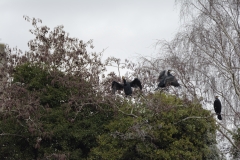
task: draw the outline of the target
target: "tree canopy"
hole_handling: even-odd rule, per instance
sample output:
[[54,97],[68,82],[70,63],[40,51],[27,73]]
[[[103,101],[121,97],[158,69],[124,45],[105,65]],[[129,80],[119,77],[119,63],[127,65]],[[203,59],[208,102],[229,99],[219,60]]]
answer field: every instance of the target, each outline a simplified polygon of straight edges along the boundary
[[63,26],[58,26],[52,30],[46,26],[39,27],[40,19],[23,17],[32,23],[33,29],[29,31],[36,37],[28,42],[29,51],[24,53],[16,48],[11,49],[8,45],[5,50],[7,61],[2,69],[6,74],[7,79],[1,79],[4,86],[3,101],[0,114],[0,159],[7,159],[212,159],[220,159],[221,155],[216,145],[216,131],[218,127],[212,113],[205,109],[199,100],[190,99],[196,90],[184,81],[183,85],[190,94],[179,92],[171,87],[169,91],[150,92],[146,89],[154,86],[153,79],[154,67],[149,65],[150,61],[136,64],[126,59],[124,67],[133,71],[129,78],[138,77],[143,85],[143,94],[138,92],[130,98],[124,98],[118,94],[111,95],[111,81],[121,79],[114,73],[110,73],[106,76],[104,72],[107,65],[115,62],[120,69],[120,60],[111,57],[104,63],[101,58],[101,53],[90,53],[93,41],[84,42],[76,38],[72,38],[64,31]]
[[[79,96],[79,103],[70,103],[70,94],[76,93],[75,88],[71,88],[58,83],[51,83],[54,78],[46,68],[42,68],[33,64],[27,63],[16,67],[13,77],[13,87],[17,90],[24,90],[24,93],[11,95],[19,102],[33,97],[29,96],[34,94],[40,106],[29,105],[27,106],[21,104],[2,113],[1,114],[1,128],[2,132],[1,145],[1,158],[28,159],[36,158],[59,159],[145,159],[211,159],[219,157],[216,147],[215,134],[216,128],[215,121],[209,111],[203,109],[200,104],[180,99],[175,96],[162,93],[156,93],[140,99],[138,103],[132,103],[126,100],[122,101],[118,99],[96,105],[92,103],[86,104],[79,109],[81,102],[84,103],[84,99]],[[60,74],[63,78],[70,75]],[[22,85],[14,85],[20,81]],[[113,102],[117,107],[111,106]]]

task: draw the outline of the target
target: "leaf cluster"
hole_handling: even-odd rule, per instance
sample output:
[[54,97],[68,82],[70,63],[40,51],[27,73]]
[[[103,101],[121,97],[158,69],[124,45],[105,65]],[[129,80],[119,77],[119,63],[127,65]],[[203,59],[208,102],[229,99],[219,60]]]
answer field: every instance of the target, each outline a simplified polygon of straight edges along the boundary
[[[99,146],[93,149],[91,156],[94,159],[210,159],[213,157],[218,158],[218,153],[211,148],[216,144],[215,137],[216,126],[214,120],[209,111],[205,110],[199,105],[187,104],[180,100],[173,96],[163,94],[161,95],[156,94],[154,97],[160,99],[164,105],[168,105],[168,109],[164,108],[156,114],[156,110],[145,109],[149,111],[139,115],[135,118],[122,114],[114,118],[106,127],[109,132],[98,137]],[[177,101],[173,100],[176,98]]]

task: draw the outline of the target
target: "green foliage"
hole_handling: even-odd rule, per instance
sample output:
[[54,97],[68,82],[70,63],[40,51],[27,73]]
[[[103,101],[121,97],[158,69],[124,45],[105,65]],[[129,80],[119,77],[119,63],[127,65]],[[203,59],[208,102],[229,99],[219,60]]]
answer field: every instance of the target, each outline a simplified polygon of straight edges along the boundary
[[[3,130],[9,133],[1,137],[0,142],[0,159],[10,159],[8,158],[17,159],[32,159],[35,157],[42,158],[47,155],[50,155],[54,153],[70,155],[67,157],[70,159],[82,159],[87,158],[88,154],[92,148],[97,146],[96,137],[104,132],[103,124],[108,123],[112,116],[111,112],[108,112],[108,116],[106,116],[106,112],[89,112],[84,110],[72,119],[71,114],[66,114],[64,108],[58,108],[49,109],[47,112],[42,109],[42,116],[38,123],[42,124],[37,134],[31,134],[31,131],[25,126],[24,121],[20,122],[14,118],[8,118],[4,120],[1,116],[0,126],[2,131]],[[35,144],[39,137],[41,137],[41,141]]]
[[[53,157],[54,154],[59,154],[66,155],[70,159],[86,159],[92,147],[96,147],[96,137],[105,132],[103,125],[108,123],[112,117],[113,113],[108,104],[103,103],[97,105],[102,110],[96,110],[96,105],[92,104],[88,100],[88,104],[83,107],[79,107],[79,105],[87,100],[81,99],[79,101],[71,102],[68,97],[69,93],[75,94],[81,96],[76,88],[67,86],[63,82],[57,81],[57,78],[64,78],[68,80],[68,83],[74,83],[76,82],[71,80],[79,79],[72,76],[66,75],[60,72],[54,73],[46,67],[26,63],[26,64],[17,67],[13,76],[13,83],[19,82],[24,84],[20,86],[20,90],[25,89],[23,94],[17,93],[14,98],[16,98],[18,102],[35,97],[39,100],[39,104],[35,103],[26,104],[22,103],[18,104],[18,107],[13,108],[12,112],[1,114],[0,121],[0,134],[2,134],[2,138],[0,140],[0,159],[30,159],[48,157]],[[89,85],[85,85],[82,88],[83,90],[87,88],[86,92],[90,90]],[[57,74],[57,77],[52,76]]]
[[70,114],[66,114],[64,109],[59,109],[55,108],[51,110],[41,118],[42,124],[43,122],[43,127],[46,132],[51,133],[51,135],[46,137],[41,141],[41,145],[39,149],[39,153],[41,158],[45,153],[49,155],[55,152],[60,153],[69,154],[69,159],[73,159],[86,158],[91,148],[97,145],[96,141],[96,137],[104,132],[103,124],[108,122],[111,117],[111,112],[108,117],[107,117],[105,112],[88,112],[84,110],[75,117],[71,117]]
[[[92,159],[170,159],[208,159],[213,153],[210,147],[211,145],[215,144],[215,135],[216,127],[214,119],[210,115],[209,111],[202,109],[200,105],[184,104],[184,102],[173,96],[156,94],[154,97],[162,100],[162,104],[168,105],[169,109],[158,113],[153,116],[150,112],[142,114],[136,118],[120,115],[112,120],[106,127],[109,131],[109,133],[100,136],[98,140],[99,146],[93,149],[92,155]],[[215,154],[214,156],[219,156]]]
[[[37,94],[36,96],[40,98],[40,101],[41,105],[49,105],[49,107],[58,106],[59,106],[61,101],[66,101],[68,97],[69,93],[69,89],[66,88],[68,87],[63,86],[59,80],[59,77],[55,77],[50,74],[50,72],[46,66],[42,65],[41,66],[35,65],[31,65],[30,63],[26,63],[24,64],[16,67],[16,70],[13,77],[13,83],[18,82],[19,82],[25,85],[28,90]],[[63,77],[63,73],[62,73],[58,71],[58,76]]]
[[[232,146],[231,151],[231,153],[234,159],[239,159],[240,157],[240,150],[239,152],[240,144],[240,128],[239,128],[235,131],[237,132],[233,135],[232,139],[233,138],[235,146]],[[239,148],[236,148],[237,147]]]
[[37,150],[33,147],[36,139],[36,136],[32,135],[29,134],[29,131],[27,127],[23,121],[21,122],[14,117],[10,117],[6,118],[1,114],[0,119],[0,129],[1,133],[0,144],[0,159],[33,159]]
[[[36,109],[31,113],[31,108],[27,110],[25,105],[20,106],[17,113],[13,114],[2,114],[0,120],[0,126],[2,137],[0,140],[0,159],[29,159],[49,157],[53,158],[56,155],[65,155],[67,159],[112,159],[116,160],[131,159],[211,159],[220,155],[214,149],[216,128],[215,121],[208,111],[203,109],[200,104],[192,103],[188,101],[184,101],[172,95],[158,93],[149,95],[140,99],[134,103],[128,100],[117,99],[113,101],[107,101],[96,104],[92,95],[90,100],[85,98],[91,90],[91,86],[85,81],[81,88],[80,92],[74,87],[65,85],[66,80],[62,82],[53,75],[57,73],[59,78],[67,79],[69,83],[79,83],[73,75],[65,75],[58,71],[53,72],[48,68],[27,63],[17,67],[14,76],[14,83],[19,82],[24,83],[25,94],[18,97],[23,97],[27,95],[31,95],[40,99],[40,103],[39,107],[29,106]],[[70,97],[70,93],[77,97],[73,102]],[[25,112],[29,110],[27,116],[20,112]]]

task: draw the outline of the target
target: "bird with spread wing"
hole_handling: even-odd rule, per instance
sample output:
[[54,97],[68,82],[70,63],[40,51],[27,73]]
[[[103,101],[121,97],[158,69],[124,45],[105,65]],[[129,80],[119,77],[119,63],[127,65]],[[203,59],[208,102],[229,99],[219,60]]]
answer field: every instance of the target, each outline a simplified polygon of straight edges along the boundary
[[136,88],[139,87],[141,91],[142,89],[141,81],[137,78],[136,78],[132,81],[131,82],[127,82],[124,76],[122,77],[123,83],[119,83],[115,81],[112,82],[112,92],[114,95],[116,91],[119,90],[124,90],[125,95],[127,96],[131,96],[132,94],[132,87]]

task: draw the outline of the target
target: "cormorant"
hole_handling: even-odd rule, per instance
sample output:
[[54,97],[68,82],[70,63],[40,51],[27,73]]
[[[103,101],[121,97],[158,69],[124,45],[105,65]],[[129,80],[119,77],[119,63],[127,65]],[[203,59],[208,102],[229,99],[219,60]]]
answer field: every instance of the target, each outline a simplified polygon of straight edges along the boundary
[[137,88],[137,87],[141,88],[139,89],[142,90],[142,86],[140,80],[137,78],[136,78],[132,81],[131,82],[127,82],[124,76],[122,77],[123,83],[119,83],[115,81],[112,82],[112,93],[115,94],[116,90],[120,90],[124,89],[124,92],[126,96],[132,95],[132,89],[131,87]]
[[164,71],[161,72],[158,78],[159,83],[157,88],[154,90],[158,90],[160,88],[164,88],[170,85],[174,86],[175,87],[180,87],[180,85],[177,80],[175,76],[174,77],[171,73],[170,74],[171,70],[168,70],[167,73],[165,69]]
[[162,81],[161,80],[168,76],[171,76],[171,72],[170,74],[171,70],[168,70],[166,73],[166,70],[162,70],[164,71],[161,71],[159,77],[158,76],[158,81]]
[[219,101],[218,96],[215,96],[214,107],[214,109],[217,115],[217,118],[220,120],[222,120],[221,113],[221,108],[222,108],[220,100]]

